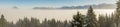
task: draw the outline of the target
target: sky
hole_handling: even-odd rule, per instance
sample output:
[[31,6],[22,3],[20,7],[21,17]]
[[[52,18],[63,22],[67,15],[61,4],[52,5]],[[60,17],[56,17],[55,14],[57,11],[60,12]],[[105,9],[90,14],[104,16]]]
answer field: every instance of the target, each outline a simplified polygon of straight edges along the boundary
[[25,8],[40,7],[56,7],[69,6],[74,6],[85,5],[98,4],[105,3],[109,4],[113,4],[117,1],[115,0],[0,0],[0,6],[1,8],[6,7],[4,8],[8,7],[6,8],[15,6]]

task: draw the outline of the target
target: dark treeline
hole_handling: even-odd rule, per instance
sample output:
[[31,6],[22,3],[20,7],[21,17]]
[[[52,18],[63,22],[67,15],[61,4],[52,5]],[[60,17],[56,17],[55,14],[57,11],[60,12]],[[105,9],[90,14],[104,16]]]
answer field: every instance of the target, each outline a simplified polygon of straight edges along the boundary
[[[77,12],[77,14],[76,15],[73,15],[73,20],[69,21],[66,20],[65,21],[60,21],[60,20],[58,20],[57,21],[55,19],[52,19],[52,20],[47,20],[47,19],[44,19],[44,21],[42,21],[40,24],[39,19],[36,19],[36,18],[31,18],[31,19],[29,19],[26,17],[24,19],[20,19],[15,24],[13,22],[9,22],[4,18],[4,15],[1,15],[1,18],[0,18],[0,27],[120,27],[119,25],[120,24],[120,0],[116,3],[117,7],[114,13],[108,15],[107,13],[106,15],[102,15],[101,13],[100,15],[99,14],[97,18],[95,14],[93,9],[91,5],[88,10],[86,15],[82,15],[80,12]],[[98,18],[98,19],[97,19]]]
[[33,18],[33,17],[30,19],[29,20],[26,16],[24,19],[19,19],[15,24],[12,22],[7,22],[5,18],[4,19],[4,15],[1,15],[0,23],[0,27],[70,27],[70,25],[66,19],[63,23],[63,21],[57,21],[54,19],[50,20],[44,19],[45,20],[40,23],[39,19]]

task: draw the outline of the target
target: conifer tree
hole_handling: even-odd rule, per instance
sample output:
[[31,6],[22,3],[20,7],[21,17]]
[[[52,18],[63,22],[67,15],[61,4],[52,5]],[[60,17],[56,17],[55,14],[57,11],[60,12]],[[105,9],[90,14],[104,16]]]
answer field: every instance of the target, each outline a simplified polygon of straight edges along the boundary
[[53,20],[49,20],[51,21],[47,24],[49,24],[49,27],[57,27],[57,25],[55,19],[51,19]]
[[77,14],[73,16],[73,20],[71,24],[72,24],[72,27],[83,27],[83,20],[84,22],[83,17],[85,16],[81,15],[78,11]]
[[48,21],[45,17],[44,21],[42,21],[42,25],[40,26],[44,27],[48,27]]
[[24,20],[19,19],[19,22],[18,20],[15,27],[23,27],[23,23],[22,25],[23,21]]
[[3,13],[1,16],[0,23],[0,27],[7,27],[7,23],[6,18],[5,20]]
[[99,27],[105,27],[105,16],[103,15],[99,15]]
[[115,22],[117,27],[119,26],[120,18],[120,0],[116,3],[117,7],[115,13],[115,19],[116,17]]
[[39,19],[33,18],[32,16],[31,20],[30,24],[31,22],[31,27],[40,27],[40,24]]
[[66,19],[64,22],[64,27],[68,27],[67,26],[68,23]]
[[90,6],[88,10],[86,18],[87,18],[87,26],[85,27],[97,27],[98,26],[96,18],[96,14],[95,16],[92,6]]

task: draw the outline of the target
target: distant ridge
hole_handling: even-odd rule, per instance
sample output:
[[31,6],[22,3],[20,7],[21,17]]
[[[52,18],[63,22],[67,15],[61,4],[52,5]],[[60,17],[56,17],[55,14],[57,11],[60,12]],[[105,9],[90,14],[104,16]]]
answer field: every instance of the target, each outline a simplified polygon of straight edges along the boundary
[[[116,5],[114,4],[99,4],[97,5],[91,5],[94,9],[115,9],[116,7]],[[62,9],[87,9],[90,5],[85,5],[83,6],[70,6],[72,7],[68,6],[66,6],[59,8]]]
[[45,7],[35,7],[32,9],[88,9],[89,6],[91,6],[95,9],[115,9],[116,7],[116,5],[114,4],[107,4],[103,3],[103,4],[94,5],[90,5],[78,6],[64,6],[59,8],[55,8]]

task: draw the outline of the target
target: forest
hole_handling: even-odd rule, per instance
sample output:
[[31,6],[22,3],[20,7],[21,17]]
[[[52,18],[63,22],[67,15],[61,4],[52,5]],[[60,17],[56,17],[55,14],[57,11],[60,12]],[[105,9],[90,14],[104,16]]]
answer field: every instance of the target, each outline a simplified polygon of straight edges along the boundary
[[[94,13],[94,8],[92,8],[92,6],[89,6],[88,10],[87,12],[86,15],[81,14],[79,11],[77,13],[76,15],[73,15],[73,19],[70,21],[65,20],[65,21],[55,20],[55,19],[48,20],[45,18],[44,21],[40,22],[39,19],[34,18],[32,16],[31,19],[28,19],[26,16],[24,19],[19,19],[16,23],[13,23],[13,22],[9,22],[5,19],[5,16],[2,14],[0,19],[0,27],[120,27],[119,25],[120,25],[120,0],[116,3],[117,7],[116,9],[115,12],[113,12],[112,14],[109,15],[107,14],[106,15],[103,15],[103,14],[99,14],[98,17],[96,17],[97,15],[95,15],[95,13]],[[98,18],[98,19],[97,19]]]

